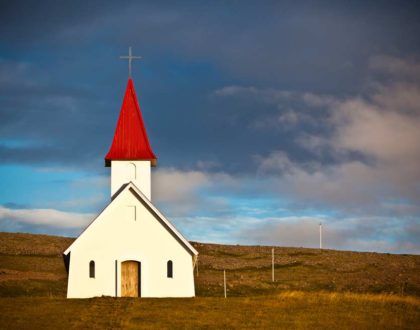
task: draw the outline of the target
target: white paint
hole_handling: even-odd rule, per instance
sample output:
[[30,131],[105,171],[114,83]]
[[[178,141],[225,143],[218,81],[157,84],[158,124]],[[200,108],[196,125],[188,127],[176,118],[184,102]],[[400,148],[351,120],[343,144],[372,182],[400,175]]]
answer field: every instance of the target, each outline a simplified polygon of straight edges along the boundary
[[111,160],[111,197],[120,189],[122,185],[132,182],[138,187],[149,200],[151,200],[151,162],[147,160],[145,161],[131,161],[133,160],[125,161],[119,161]]
[[136,208],[138,208],[134,205],[130,205],[126,207],[125,212],[126,210],[125,219],[126,219],[130,221],[136,221],[137,219],[137,212]]
[[[67,298],[85,298],[97,296],[121,296],[121,262],[128,260],[133,260],[141,263],[141,297],[191,297],[195,296],[193,259],[199,254],[190,244],[160,212],[153,206],[148,198],[131,182],[115,195],[112,201],[64,253],[66,255],[70,252],[70,263],[67,294]],[[167,278],[167,260],[173,260],[173,278]],[[95,278],[89,278],[89,264],[91,260],[95,261]],[[115,263],[117,259],[117,280],[115,276]],[[135,214],[133,219],[133,206]]]

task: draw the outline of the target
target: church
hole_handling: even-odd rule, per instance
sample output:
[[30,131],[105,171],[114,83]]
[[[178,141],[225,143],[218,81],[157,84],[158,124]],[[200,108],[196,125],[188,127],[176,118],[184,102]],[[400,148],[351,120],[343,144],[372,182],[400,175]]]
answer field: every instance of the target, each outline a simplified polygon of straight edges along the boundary
[[[67,298],[86,298],[98,296],[129,297],[195,297],[194,270],[198,255],[197,251],[153,204],[151,200],[151,168],[157,166],[157,159],[151,148],[130,73],[112,144],[105,158],[105,166],[111,168],[111,201],[70,246],[62,253],[68,275]],[[131,67],[131,58],[129,58],[129,71]]]

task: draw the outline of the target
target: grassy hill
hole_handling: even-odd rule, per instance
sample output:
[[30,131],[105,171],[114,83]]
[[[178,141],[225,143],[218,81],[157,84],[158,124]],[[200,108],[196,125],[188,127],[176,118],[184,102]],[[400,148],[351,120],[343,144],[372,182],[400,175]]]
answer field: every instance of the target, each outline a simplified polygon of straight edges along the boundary
[[[83,300],[65,300],[67,278],[61,254],[74,239],[70,238],[14,233],[0,233],[0,328],[56,328],[63,324],[68,328],[156,328],[200,328],[332,328],[378,328],[416,328],[420,322],[420,256],[354,252],[298,248],[287,248],[275,247],[275,282],[271,281],[271,246],[235,246],[193,243],[200,254],[196,287],[197,299],[131,299],[99,298]],[[223,269],[227,271],[228,299],[223,298]]]

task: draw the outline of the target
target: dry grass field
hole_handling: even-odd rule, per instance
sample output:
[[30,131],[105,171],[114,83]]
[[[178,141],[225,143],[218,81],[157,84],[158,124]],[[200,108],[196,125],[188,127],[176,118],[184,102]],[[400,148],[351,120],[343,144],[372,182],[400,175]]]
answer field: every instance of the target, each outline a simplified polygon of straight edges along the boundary
[[[196,276],[196,287],[197,297],[192,299],[117,299],[108,297],[80,300],[65,300],[66,286],[66,276],[61,253],[74,239],[68,238],[26,234],[0,233],[0,329],[111,329],[128,328],[171,329],[195,328],[235,329],[248,328],[282,329],[420,329],[420,256],[383,254],[297,248],[275,248],[275,282],[271,282],[271,247],[257,246],[233,246],[193,243],[199,252],[199,272]],[[227,271],[228,299],[223,299],[223,268]]]

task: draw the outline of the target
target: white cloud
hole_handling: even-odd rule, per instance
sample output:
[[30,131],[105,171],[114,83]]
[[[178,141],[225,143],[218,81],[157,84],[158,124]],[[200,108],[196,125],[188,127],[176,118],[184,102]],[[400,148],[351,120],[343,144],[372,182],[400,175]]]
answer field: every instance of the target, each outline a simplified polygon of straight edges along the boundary
[[291,161],[285,152],[279,151],[274,151],[267,157],[255,156],[255,160],[259,163],[257,172],[265,174],[266,173],[283,173],[290,172],[295,166]]
[[254,217],[237,215],[225,217],[199,216],[191,217],[178,217],[171,219],[181,231],[191,240],[202,242],[234,244],[255,244],[296,247],[319,248],[319,223],[323,224],[323,248],[362,251],[376,251],[400,253],[420,253],[420,246],[416,237],[419,233],[410,228],[413,224],[403,225],[397,221],[384,217],[366,217],[337,219],[320,215],[303,216]]
[[[385,110],[375,105],[362,100],[355,99],[344,102],[333,112],[333,124],[335,127],[335,134],[332,141],[336,148],[354,151],[359,151],[365,154],[384,161],[391,161],[420,159],[420,128],[420,116],[409,114],[402,112],[397,108],[390,110]],[[420,102],[418,106],[420,109]]]
[[411,78],[419,79],[420,73],[420,64],[414,61],[395,57],[387,55],[377,55],[371,57],[369,61],[369,68],[375,71],[381,72],[402,78]]
[[66,229],[80,229],[88,225],[93,220],[94,214],[88,214],[65,212],[53,209],[13,209],[2,207],[0,205],[0,220],[7,221],[5,220],[33,226],[41,226]]
[[301,96],[302,100],[309,106],[314,107],[327,107],[327,108],[335,105],[339,102],[336,98],[328,95],[320,95],[312,93],[303,93]]
[[208,194],[199,194],[203,189],[207,189],[207,193],[210,188],[222,189],[228,187],[232,188],[236,186],[236,180],[229,175],[221,172],[217,173],[210,173],[203,171],[192,170],[184,171],[173,168],[160,168],[152,175],[152,198],[165,208],[172,216],[181,215],[186,215],[194,211],[207,209],[212,205],[216,207],[223,206],[219,199],[214,199]]
[[303,123],[315,126],[319,123],[314,117],[316,114],[315,110],[326,109],[338,104],[338,100],[332,96],[326,95],[316,94],[308,92],[297,92],[271,88],[257,88],[253,86],[226,86],[217,90],[213,94],[219,97],[226,97],[249,98],[267,105],[275,105],[276,109],[267,113],[263,110],[260,111],[257,106],[253,120],[248,127],[259,129],[268,129],[266,128],[288,130],[293,129],[299,124]]
[[231,96],[241,94],[254,94],[258,93],[258,89],[254,87],[249,87],[237,86],[231,85],[233,86],[226,86],[222,88],[215,91],[214,94],[218,96]]
[[182,171],[171,168],[161,168],[154,173],[152,177],[153,184],[152,182],[154,198],[164,202],[181,202],[189,199],[193,199],[196,193],[199,189],[209,185],[210,181],[209,177],[204,172],[196,171]]
[[319,246],[319,223],[324,222],[325,218],[313,217],[286,217],[282,218],[274,218],[262,219],[241,231],[236,235],[243,239],[246,237],[249,242],[261,244],[283,246],[294,246],[314,248]]
[[197,164],[197,168],[201,171],[207,171],[212,170],[218,168],[219,168],[223,165],[219,162],[213,161],[204,161],[200,160],[195,164]]
[[372,96],[372,101],[378,106],[386,110],[394,111],[398,111],[404,114],[410,113],[420,115],[420,84],[411,82],[396,82],[389,85],[377,85],[375,92]]
[[78,208],[76,209],[86,208],[93,209],[91,208],[99,209],[105,205],[109,202],[109,196],[105,196],[104,194],[98,193],[87,196],[83,197],[77,197],[70,199],[59,201],[45,202],[45,206],[51,206],[68,209],[69,208],[73,209]]
[[[290,217],[262,219],[247,226],[243,227],[237,236],[245,238],[250,242],[261,244],[285,246],[307,247],[314,248],[319,247],[319,223],[322,223],[323,248],[329,248],[362,251],[378,251],[400,253],[420,253],[420,246],[417,239],[411,229],[397,221],[385,217],[357,218],[349,218],[339,221],[335,219],[327,218],[320,216],[312,217]],[[391,236],[393,240],[389,239]]]
[[281,100],[288,99],[295,97],[295,93],[286,90],[282,90],[271,88],[267,88],[265,89],[261,88],[257,88],[253,86],[237,86],[233,85],[231,86],[226,86],[218,90],[214,91],[214,95],[221,97],[246,96],[250,97],[254,97],[263,101],[267,103],[276,103]]
[[[329,128],[329,133],[309,134],[304,132],[296,137],[297,144],[310,151],[321,159],[326,154],[332,161],[325,163],[315,158],[309,162],[295,162],[290,160],[289,155],[280,150],[273,151],[267,156],[256,157],[260,174],[270,175],[281,193],[303,205],[308,202],[310,206],[319,203],[332,209],[345,209],[352,208],[352,212],[390,212],[389,204],[397,200],[405,200],[404,211],[410,210],[414,214],[419,211],[420,197],[420,86],[414,82],[394,82],[388,85],[376,85],[375,89],[366,97],[354,97],[343,100],[310,94],[304,94],[304,99],[313,105],[322,105],[328,108],[329,118],[324,122]],[[401,208],[393,208],[393,214],[401,214]]]
[[[420,142],[420,103],[418,104],[416,113],[406,111],[393,102],[386,105],[374,103],[358,99],[342,102],[333,112],[332,121],[335,131],[334,135],[330,139],[330,144],[338,152],[360,152],[372,161],[365,164],[366,168],[364,175],[368,183],[373,183],[378,187],[391,186],[395,192],[403,195],[399,197],[409,198],[413,201],[420,202],[420,193],[419,189],[420,181]],[[386,97],[390,99],[402,99],[399,91],[388,89]],[[361,186],[367,185],[360,181]],[[409,99],[411,94],[406,94]]]
[[319,108],[331,107],[339,103],[339,100],[331,95],[317,94],[310,92],[298,92],[279,89],[271,88],[259,88],[252,86],[239,86],[233,85],[231,86],[226,86],[215,91],[214,95],[221,97],[242,97],[244,96],[253,97],[267,103],[281,106],[283,101],[291,101],[300,102],[310,107]]

